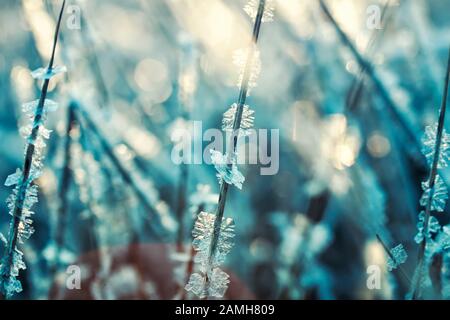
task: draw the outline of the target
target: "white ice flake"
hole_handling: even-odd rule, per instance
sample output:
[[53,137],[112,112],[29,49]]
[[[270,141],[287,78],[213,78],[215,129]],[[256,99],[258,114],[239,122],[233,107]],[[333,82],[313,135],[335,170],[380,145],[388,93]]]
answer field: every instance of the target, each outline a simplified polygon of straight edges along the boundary
[[193,293],[200,298],[204,298],[208,295],[207,294],[205,287],[206,281],[206,276],[202,275],[198,273],[192,273],[190,277],[188,282],[185,287],[185,290]]
[[[36,112],[37,108],[39,104],[39,99],[35,100],[27,103],[22,104],[22,111],[31,115],[32,116],[34,116]],[[53,112],[57,110],[58,109],[58,105],[59,104],[54,101],[49,99],[45,99],[43,111],[44,113]]]
[[389,271],[391,271],[396,268],[400,265],[406,262],[408,256],[407,253],[402,244],[400,244],[390,250],[390,252],[393,258],[389,257],[387,261],[387,266]]
[[[429,164],[431,165],[433,161],[435,150],[438,124],[437,123],[432,126],[427,126],[425,129],[425,133],[422,139],[423,145],[422,151],[426,158]],[[446,133],[445,128],[442,134],[440,150],[439,155],[438,168],[443,168],[447,167],[450,156],[450,135]]]
[[15,173],[8,176],[6,180],[4,185],[8,187],[11,186],[19,184],[22,177],[22,170],[18,168]]
[[[223,297],[229,282],[229,276],[218,268],[224,261],[226,256],[231,250],[234,244],[233,240],[234,236],[234,221],[230,218],[223,218],[220,228],[220,232],[214,255],[210,258],[211,245],[214,232],[215,215],[207,212],[201,212],[198,217],[193,230],[193,246],[197,253],[194,260],[199,266],[200,273],[193,273],[185,289],[195,294],[200,297],[210,296],[219,297]],[[205,288],[206,277],[208,279],[207,288]]]
[[[273,0],[266,0],[265,2],[265,6],[262,18],[262,22],[269,22],[273,21],[274,15],[275,5],[275,1]],[[251,0],[244,6],[244,11],[250,16],[253,21],[255,21],[257,15],[260,2],[259,0]]]
[[31,74],[34,79],[43,80],[47,80],[58,74],[67,72],[67,68],[64,66],[56,66],[51,69],[47,68],[39,68],[31,72]]
[[227,289],[230,282],[228,274],[224,272],[219,268],[214,268],[210,274],[209,279],[210,277],[210,282],[208,288],[208,292],[209,296],[220,298],[222,298],[224,295]]
[[[438,175],[436,175],[436,179],[434,183],[434,188],[433,195],[431,199],[431,210],[442,212],[445,208],[445,204],[448,198],[447,188],[443,179]],[[430,182],[426,181],[422,183],[422,190],[424,191],[422,196],[420,199],[420,206],[426,207],[431,190],[429,187],[429,183]]]
[[[213,214],[205,212],[201,212],[196,220],[192,234],[194,239],[193,242],[193,246],[197,253],[195,260],[200,266],[202,271],[206,272],[209,263],[208,259],[211,242],[214,230],[214,223],[216,216]],[[220,265],[224,261],[225,257],[230,251],[233,245],[234,231],[234,221],[230,218],[223,218],[219,237],[215,254],[211,262],[213,267]]]
[[[445,183],[442,178],[438,174],[436,176],[433,195],[431,201],[431,210],[441,212],[443,212],[445,208],[446,202],[448,198],[448,192]],[[429,200],[431,190],[429,187],[429,182],[422,182],[422,188],[424,192],[420,200],[420,205],[426,207]]]
[[211,160],[215,167],[220,184],[224,181],[229,184],[234,185],[239,189],[242,189],[242,185],[245,180],[245,178],[239,170],[236,163],[236,155],[232,156],[230,162],[227,153],[225,155],[215,150],[211,150]]
[[425,213],[426,212],[422,211],[419,215],[419,221],[417,225],[418,232],[414,238],[415,242],[419,244],[424,240],[425,236],[427,237],[427,239],[431,238],[431,234],[433,233],[437,233],[440,229],[441,227],[438,221],[434,216],[430,216],[429,218],[427,234],[425,235],[424,233],[424,229]]
[[[253,128],[254,118],[254,110],[250,109],[248,105],[243,106],[241,122],[240,124],[239,135],[248,136],[251,132],[249,129]],[[225,131],[232,132],[234,124],[236,113],[238,109],[238,106],[235,102],[224,114],[222,122],[222,129]]]
[[[239,49],[234,52],[233,57],[233,62],[237,67],[239,71],[239,75],[237,84],[238,88],[241,88],[244,80],[245,70],[250,62],[249,68],[249,72],[247,87],[248,85],[247,94],[249,95],[251,90],[257,86],[257,81],[259,76],[261,72],[261,62],[259,50],[255,47],[254,49]],[[249,50],[253,50],[251,52],[252,54],[249,53]]]

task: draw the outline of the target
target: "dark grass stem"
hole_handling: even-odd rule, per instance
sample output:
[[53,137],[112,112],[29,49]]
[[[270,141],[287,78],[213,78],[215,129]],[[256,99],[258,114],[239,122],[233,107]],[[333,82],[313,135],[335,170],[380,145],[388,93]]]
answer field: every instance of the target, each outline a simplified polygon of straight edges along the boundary
[[71,134],[76,124],[73,104],[69,104],[67,114],[68,112],[64,147],[64,159],[59,187],[58,190],[59,205],[57,213],[57,223],[55,233],[55,243],[56,259],[53,264],[51,272],[54,275],[60,265],[60,261],[59,256],[65,244],[65,237],[67,226],[67,214],[69,210],[68,191],[71,181],[72,176],[71,173],[71,147],[72,141]]
[[[389,248],[382,239],[380,235],[376,233],[376,237],[378,241],[382,246],[387,255],[393,260],[391,261],[397,262],[397,260],[392,254]],[[404,269],[402,265],[400,264],[398,264],[398,268],[401,274],[408,283],[410,286],[412,283],[412,282],[406,271]]]
[[[233,125],[233,134],[229,142],[229,146],[228,150],[232,150],[228,154],[228,166],[231,170],[233,163],[232,158],[236,151],[243,111],[247,96],[256,46],[258,41],[265,7],[265,0],[260,0],[258,9],[253,29],[251,45],[248,52],[247,59],[244,71],[243,79],[238,99],[238,104]],[[215,217],[213,233],[208,258],[210,266],[211,264],[216,252],[221,230],[221,225],[223,218],[226,201],[229,187],[229,183],[223,182],[220,189],[218,204],[216,211],[216,217]],[[206,273],[206,283],[210,282]]]
[[[84,107],[77,103],[75,103],[76,118],[81,117],[84,121],[86,128],[87,129],[94,134],[104,151],[106,156],[110,159],[112,163],[126,184],[129,185],[145,209],[149,214],[151,219],[157,219],[158,214],[153,206],[147,198],[144,191],[139,188],[132,176],[128,171],[121,163],[121,162],[114,153],[113,148],[107,139],[105,138],[87,112],[83,109]],[[159,227],[160,223],[156,224],[150,223],[146,223],[152,231],[159,239],[163,239],[167,238],[167,234],[162,232]]]
[[[10,278],[14,257],[14,253],[17,244],[19,231],[19,225],[22,219],[25,198],[30,184],[29,180],[35,151],[35,142],[38,135],[44,113],[44,107],[48,91],[50,79],[46,78],[43,83],[38,104],[35,113],[32,126],[32,130],[28,140],[31,141],[26,147],[24,163],[23,165],[21,181],[16,200],[14,205],[13,216],[9,231],[5,257],[2,263],[4,268],[2,271],[1,278],[2,284]],[[53,70],[56,49],[61,23],[66,1],[63,0],[59,14],[58,20],[54,36],[51,56],[47,70],[49,71]],[[2,285],[2,291],[4,288]]]

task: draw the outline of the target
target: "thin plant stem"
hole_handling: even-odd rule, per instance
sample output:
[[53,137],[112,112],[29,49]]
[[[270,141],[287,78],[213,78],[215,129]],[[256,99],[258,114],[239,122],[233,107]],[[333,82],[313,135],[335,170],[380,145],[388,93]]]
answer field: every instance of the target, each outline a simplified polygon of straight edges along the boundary
[[68,107],[68,111],[66,133],[64,147],[64,160],[63,169],[58,192],[60,201],[57,214],[57,224],[55,233],[56,259],[52,272],[54,274],[59,266],[59,256],[65,244],[65,236],[67,224],[67,214],[69,207],[68,195],[67,195],[71,180],[71,146],[72,142],[71,133],[76,123],[73,104],[71,102]]
[[[19,225],[22,219],[24,203],[29,185],[30,185],[29,181],[35,150],[35,142],[38,135],[44,113],[44,107],[48,91],[50,79],[49,78],[44,80],[42,87],[40,96],[33,121],[31,133],[28,140],[29,142],[26,148],[21,180],[20,186],[18,192],[14,206],[13,215],[13,220],[10,225],[8,239],[8,243],[6,249],[6,256],[3,261],[5,268],[2,273],[2,282],[7,281],[7,279],[10,275],[13,262],[14,252],[16,249],[19,231]],[[58,37],[66,0],[63,0],[54,35],[51,57],[47,69],[50,72],[53,68]]]
[[[86,126],[95,136],[98,140],[101,146],[104,150],[106,155],[117,170],[120,175],[124,181],[128,184],[142,204],[146,210],[150,215],[152,219],[157,217],[158,214],[153,206],[145,194],[145,192],[138,187],[135,181],[132,176],[128,171],[121,163],[115,154],[112,147],[109,142],[101,133],[94,122],[89,115],[84,109],[83,111],[83,106],[77,104],[75,110],[85,121]],[[156,236],[162,239],[168,235],[162,233],[153,223],[147,223]]]
[[[229,142],[229,148],[226,150],[231,150],[228,154],[227,166],[231,169],[233,164],[232,158],[235,153],[237,145],[241,123],[243,111],[247,96],[249,87],[249,82],[251,75],[252,68],[257,42],[259,37],[262,20],[265,8],[265,0],[260,0],[258,9],[254,25],[252,37],[252,44],[248,51],[247,59],[244,71],[243,79],[239,94],[236,112],[233,125],[233,133]],[[214,223],[213,232],[208,259],[208,264],[211,265],[217,249],[218,241],[220,237],[221,227],[229,186],[224,180],[221,185]],[[206,281],[205,286],[208,282],[208,275],[206,274]]]
[[[395,262],[397,261],[395,257],[392,254],[390,250],[383,240],[382,240],[380,235],[376,233],[376,237],[378,241],[382,246],[387,255]],[[402,265],[398,263],[398,267],[400,272],[405,279],[406,280],[410,286],[412,282],[406,271],[404,269]]]

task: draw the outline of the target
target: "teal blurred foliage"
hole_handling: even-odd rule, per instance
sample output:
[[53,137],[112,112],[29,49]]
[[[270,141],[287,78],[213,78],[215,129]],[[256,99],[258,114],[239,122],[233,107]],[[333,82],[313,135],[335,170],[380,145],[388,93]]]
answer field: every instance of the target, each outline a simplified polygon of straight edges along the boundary
[[[260,75],[246,102],[253,112],[245,114],[254,129],[279,129],[279,171],[274,175],[261,175],[262,164],[237,164],[245,179],[242,190],[230,190],[224,213],[235,221],[234,245],[223,267],[230,275],[230,286],[224,298],[293,299],[404,299],[411,287],[419,246],[415,241],[418,222],[423,227],[421,212],[422,182],[429,178],[429,166],[422,152],[422,134],[438,121],[450,37],[449,4],[448,0],[329,0],[325,1],[277,0],[273,23],[263,25],[259,39]],[[183,289],[192,258],[191,237],[196,215],[202,211],[214,213],[219,191],[214,164],[177,164],[173,162],[174,130],[192,126],[193,121],[201,121],[202,129],[222,128],[222,116],[238,100],[239,71],[233,63],[234,52],[247,46],[251,36],[252,21],[243,10],[246,0],[169,0],[95,1],[69,0],[66,7],[55,64],[67,66],[68,73],[56,76],[49,90],[49,98],[58,102],[60,109],[48,116],[46,127],[52,130],[42,174],[38,180],[39,202],[34,208],[34,234],[22,247],[27,268],[19,274],[24,290],[14,299],[123,299],[192,299]],[[41,82],[32,81],[31,71],[48,64],[59,0],[2,0],[0,10],[0,179],[5,179],[23,164],[24,142],[19,132],[27,119],[21,105],[39,96]],[[427,260],[428,275],[424,284],[424,298],[450,298],[449,208],[438,202],[444,212],[434,215],[443,232],[432,232],[431,238],[441,245]],[[0,187],[0,232],[6,236],[10,218],[6,204],[11,188]],[[67,265],[81,266],[81,290],[67,290]],[[380,269],[380,289],[369,289],[370,265]],[[442,167],[439,180],[446,186],[450,181],[450,170]],[[191,141],[205,149],[209,142],[199,134]]]

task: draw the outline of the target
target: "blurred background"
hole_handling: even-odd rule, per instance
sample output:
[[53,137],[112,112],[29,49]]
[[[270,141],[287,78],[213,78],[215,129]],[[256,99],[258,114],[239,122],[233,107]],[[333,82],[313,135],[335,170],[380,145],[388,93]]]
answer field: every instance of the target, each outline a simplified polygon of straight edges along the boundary
[[[260,165],[239,165],[246,179],[242,190],[231,189],[224,213],[236,221],[235,246],[227,258],[225,270],[231,274],[231,284],[225,298],[290,299],[404,299],[417,261],[418,246],[414,241],[422,182],[429,172],[421,151],[420,139],[425,127],[437,121],[450,42],[449,2],[445,0],[326,0],[277,0],[274,22],[263,24],[258,44],[262,65],[261,74],[247,102],[255,112],[255,128],[280,129],[279,172],[272,176],[260,175]],[[173,129],[190,126],[189,121],[202,121],[203,128],[221,128],[222,114],[237,100],[239,71],[233,63],[233,53],[249,44],[253,22],[243,10],[246,0],[162,0],[98,1],[68,0],[64,14],[55,64],[67,66],[68,72],[51,79],[49,98],[59,103],[59,109],[50,115],[45,127],[54,131],[49,139],[43,174],[38,180],[39,202],[34,209],[34,235],[22,246],[27,267],[20,275],[24,289],[15,299],[168,299],[191,298],[183,294],[194,216],[201,210],[214,211],[219,189],[213,165],[176,165],[171,159]],[[27,120],[20,106],[39,97],[41,83],[34,81],[29,72],[48,64],[60,0],[2,0],[0,7],[0,179],[4,179],[22,165],[24,143],[19,130]],[[391,248],[401,243],[409,256],[402,270],[387,271],[385,246]],[[81,290],[68,290],[65,285],[68,265],[80,265],[82,277]],[[5,201],[12,189],[0,187],[0,232],[7,234],[9,217]],[[380,289],[371,290],[368,285],[368,266],[377,265],[381,271]],[[450,298],[450,280],[442,273],[439,283],[430,285],[442,297]],[[438,216],[442,225],[448,224],[448,213]],[[441,172],[446,183],[450,179],[449,170]]]

